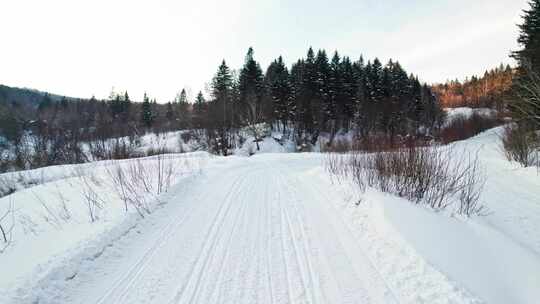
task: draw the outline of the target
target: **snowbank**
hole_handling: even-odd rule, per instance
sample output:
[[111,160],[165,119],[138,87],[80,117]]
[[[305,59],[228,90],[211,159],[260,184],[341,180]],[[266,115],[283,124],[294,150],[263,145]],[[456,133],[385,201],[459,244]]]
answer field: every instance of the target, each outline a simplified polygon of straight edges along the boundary
[[[131,205],[126,212],[125,204],[114,187],[109,173],[119,168],[126,170],[137,161],[148,169],[147,176],[151,189],[142,199],[147,203],[150,211],[159,209],[161,204],[166,201],[166,192],[158,193],[156,169],[164,164],[174,166],[174,172],[171,176],[171,184],[182,184],[199,174],[209,159],[209,154],[202,153],[171,154],[161,157],[151,157],[118,161],[106,161],[77,165],[56,166],[16,173],[6,173],[2,177],[13,178],[20,190],[0,199],[0,217],[9,210],[13,211],[2,223],[6,229],[13,227],[9,232],[10,243],[7,247],[0,239],[0,262],[2,271],[0,277],[0,303],[5,303],[17,288],[26,284],[34,284],[60,266],[65,259],[77,255],[89,255],[98,254],[110,243],[138,224],[141,218]],[[89,205],[89,199],[95,199],[97,206]],[[89,216],[92,207],[93,218]]]

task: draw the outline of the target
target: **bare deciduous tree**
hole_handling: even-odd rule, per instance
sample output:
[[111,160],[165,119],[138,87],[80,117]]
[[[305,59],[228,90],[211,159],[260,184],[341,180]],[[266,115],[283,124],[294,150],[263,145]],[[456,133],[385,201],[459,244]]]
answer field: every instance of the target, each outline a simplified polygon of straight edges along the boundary
[[532,124],[537,128],[540,127],[540,75],[533,70],[529,64],[524,64],[522,76],[516,81],[515,98],[510,105],[517,123],[526,122]]

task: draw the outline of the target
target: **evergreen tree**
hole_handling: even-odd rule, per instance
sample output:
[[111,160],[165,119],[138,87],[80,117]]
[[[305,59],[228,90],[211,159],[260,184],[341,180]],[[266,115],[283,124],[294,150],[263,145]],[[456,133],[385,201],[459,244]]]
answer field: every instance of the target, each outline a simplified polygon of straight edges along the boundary
[[513,57],[517,59],[521,67],[527,64],[531,64],[531,69],[537,73],[540,73],[540,0],[532,0],[529,2],[530,8],[524,11],[523,19],[523,23],[519,25],[520,33],[518,38],[518,42],[522,47],[522,49],[513,53]]
[[369,93],[370,97],[373,102],[381,102],[385,94],[383,84],[383,68],[381,62],[376,57],[371,66],[370,73],[368,76],[370,78],[371,90]]
[[232,125],[233,121],[233,117],[232,116],[234,112],[232,101],[233,78],[230,70],[224,59],[212,81],[211,88],[211,94],[214,100],[215,106],[213,113],[217,124],[222,128]]
[[41,112],[42,111],[44,111],[50,107],[51,107],[53,103],[51,98],[48,93],[45,93],[45,94],[42,99],[38,106],[38,110]]
[[[298,88],[296,88],[299,94],[297,104],[298,118],[299,126],[298,131],[301,133],[306,132],[310,134],[314,134],[311,141],[315,142],[319,131],[316,127],[318,124],[317,118],[314,114],[317,109],[314,109],[313,100],[316,98],[318,85],[317,78],[317,71],[315,63],[315,55],[313,50],[310,46],[307,53],[307,56],[301,67],[301,83],[298,83]],[[304,137],[301,134],[300,137]]]
[[348,57],[344,57],[341,66],[341,76],[343,88],[342,89],[342,127],[347,131],[349,130],[351,121],[353,120],[355,113],[355,107],[357,95],[358,87],[358,81],[351,61]]
[[179,121],[179,127],[182,128],[188,128],[191,122],[191,118],[189,114],[189,104],[186,91],[185,89],[181,89],[183,90],[178,94],[177,95],[175,99],[175,105],[174,103],[176,117]]
[[152,112],[152,106],[148,97],[146,93],[145,92],[141,109],[141,120],[144,126],[148,128],[152,126],[154,120],[154,116]]
[[332,118],[330,112],[326,110],[327,105],[331,103],[330,90],[330,84],[331,70],[329,60],[325,50],[319,50],[317,53],[314,66],[315,70],[315,88],[314,97],[311,102],[311,106],[313,110],[313,114],[314,124],[317,129],[326,129],[327,125]]
[[291,115],[293,118],[297,126],[296,129],[299,135],[303,131],[302,126],[303,128],[302,120],[305,114],[303,95],[304,95],[303,91],[305,72],[305,62],[303,59],[299,59],[297,62],[292,65],[290,73],[291,95],[292,99],[293,99],[292,103],[295,110]]
[[60,105],[64,110],[68,108],[68,102],[66,97],[65,96],[63,97],[62,98],[60,102]]
[[266,74],[266,81],[273,106],[273,113],[276,119],[281,122],[284,130],[285,130],[287,123],[292,117],[293,104],[291,98],[292,90],[289,78],[289,72],[283,61],[281,56],[270,65]]
[[204,127],[205,120],[206,116],[206,102],[204,97],[201,91],[199,91],[194,104],[193,107],[193,117],[194,127],[199,129]]
[[173,106],[171,102],[168,102],[167,104],[166,113],[166,117],[169,122],[172,122],[175,118],[175,112]]
[[514,119],[520,126],[522,130],[527,130],[531,132],[540,128],[540,91],[539,87],[540,79],[540,0],[531,0],[529,3],[530,7],[528,10],[524,10],[523,23],[519,25],[520,33],[518,42],[522,47],[522,49],[513,53],[514,58],[518,60],[519,66],[518,73],[518,77],[514,78],[513,89],[513,99],[509,106]]
[[124,94],[124,96],[119,103],[119,109],[120,113],[119,114],[121,117],[123,122],[127,122],[129,118],[129,113],[131,105],[131,101],[127,91]]
[[239,90],[240,106],[243,107],[239,110],[245,115],[252,116],[258,116],[256,117],[252,117],[248,120],[257,121],[260,117],[263,109],[261,104],[261,100],[263,92],[263,73],[259,63],[256,62],[253,57],[254,53],[253,48],[250,47],[247,52],[243,68],[241,69],[239,77]]
[[178,95],[177,99],[177,103],[181,104],[188,103],[187,94],[185,89],[182,89],[181,93]]
[[343,86],[341,59],[337,51],[335,51],[330,64],[329,94],[329,98],[327,103],[325,104],[324,109],[329,118],[333,123],[332,130],[337,126],[334,125],[337,118],[337,112],[339,107],[340,113],[343,108],[342,100]]

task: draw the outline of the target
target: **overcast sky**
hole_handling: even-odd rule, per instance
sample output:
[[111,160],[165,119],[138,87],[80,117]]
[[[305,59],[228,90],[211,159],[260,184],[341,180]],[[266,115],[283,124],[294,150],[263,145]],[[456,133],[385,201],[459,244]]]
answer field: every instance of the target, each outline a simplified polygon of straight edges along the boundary
[[27,87],[75,97],[107,97],[114,86],[117,91],[127,90],[134,99],[141,100],[144,90],[161,102],[172,100],[177,92],[185,87],[194,93],[205,88],[221,60],[225,59],[232,68],[240,68],[248,47],[253,45],[256,58],[264,68],[277,56],[283,55],[288,64],[305,55],[307,47],[324,48],[331,52],[336,49],[356,60],[362,53],[367,60],[377,57],[385,61],[392,58],[400,61],[407,71],[419,75],[421,79],[431,83],[478,74],[501,63],[513,63],[507,56],[515,47],[521,10],[527,7],[527,0],[289,0],[199,0],[195,1],[165,0],[142,1],[138,0],[2,0],[0,4],[0,25],[2,42],[0,46],[0,83],[13,86]]

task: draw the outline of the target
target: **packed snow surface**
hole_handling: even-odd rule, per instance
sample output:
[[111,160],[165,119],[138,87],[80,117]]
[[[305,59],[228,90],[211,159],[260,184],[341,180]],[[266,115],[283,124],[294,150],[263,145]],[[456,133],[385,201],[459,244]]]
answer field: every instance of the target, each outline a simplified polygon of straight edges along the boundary
[[[210,157],[205,154],[188,154],[183,161],[198,164],[188,166],[167,193],[159,195],[152,213],[141,220],[135,213],[124,214],[121,202],[110,193],[108,199],[113,207],[96,222],[90,224],[84,215],[84,205],[77,201],[76,187],[70,190],[69,177],[16,192],[11,199],[20,205],[16,214],[35,222],[36,233],[18,231],[13,243],[0,256],[0,303],[537,303],[540,298],[540,176],[537,170],[518,166],[503,159],[497,142],[499,129],[494,129],[468,140],[454,144],[454,148],[477,154],[488,177],[481,200],[489,210],[489,215],[467,219],[445,212],[436,213],[401,199],[370,189],[361,194],[350,181],[335,182],[323,169],[324,155],[316,153],[265,153],[252,156]],[[53,190],[57,185],[70,200],[75,220],[56,227],[44,222],[40,205],[29,198],[31,191],[38,194]],[[261,143],[265,152],[285,152],[266,139]],[[0,200],[0,208],[8,205],[10,196]],[[103,175],[99,166],[92,166],[97,177]],[[49,195],[51,205],[58,195]]]

